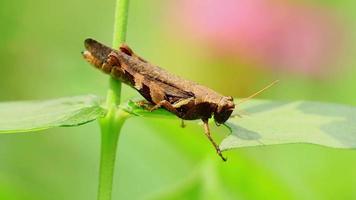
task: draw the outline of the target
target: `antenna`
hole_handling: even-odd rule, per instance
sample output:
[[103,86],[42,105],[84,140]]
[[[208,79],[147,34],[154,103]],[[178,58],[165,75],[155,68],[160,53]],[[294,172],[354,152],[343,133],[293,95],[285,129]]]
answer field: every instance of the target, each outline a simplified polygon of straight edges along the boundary
[[239,102],[235,104],[235,106],[239,105],[247,101],[260,94],[261,93],[274,85],[279,82],[279,80],[275,80],[275,81],[265,87],[259,91],[246,98],[243,99]]

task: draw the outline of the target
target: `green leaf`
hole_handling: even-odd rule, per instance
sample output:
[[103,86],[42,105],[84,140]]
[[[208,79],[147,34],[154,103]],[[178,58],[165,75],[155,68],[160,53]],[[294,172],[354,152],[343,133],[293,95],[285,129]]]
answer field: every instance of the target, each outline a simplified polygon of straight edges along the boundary
[[[139,106],[138,107],[137,102],[142,101],[142,99],[134,98],[136,99],[130,100],[124,104],[120,105],[120,108],[129,113],[133,115],[143,117],[162,118],[176,118],[176,116],[166,110],[162,108],[160,108],[151,112],[141,106]],[[153,105],[148,105],[148,104],[146,105],[151,106]]]
[[52,100],[40,101],[1,102],[0,104],[0,133],[28,132],[46,129],[54,127],[59,127],[78,126],[92,121],[104,115],[106,111],[100,105],[100,101],[98,97],[91,95],[81,96],[61,98]]
[[280,144],[297,143],[307,143],[336,148],[356,148],[356,107],[346,106],[342,105],[303,101],[291,102],[279,102],[263,100],[252,100],[238,108],[243,109],[248,115],[241,118],[236,116],[229,119],[226,124],[231,129],[231,134],[221,142],[220,149],[225,150],[242,147]]

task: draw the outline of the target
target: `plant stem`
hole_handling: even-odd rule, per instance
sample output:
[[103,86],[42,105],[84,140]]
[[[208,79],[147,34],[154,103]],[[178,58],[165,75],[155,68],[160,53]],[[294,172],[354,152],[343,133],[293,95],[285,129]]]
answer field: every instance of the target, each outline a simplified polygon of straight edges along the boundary
[[[112,45],[114,49],[117,49],[120,45],[126,41],[126,37],[127,27],[128,16],[129,0],[117,0],[115,10],[114,26],[113,41]],[[121,82],[111,77],[110,80],[110,87],[107,96],[107,105],[119,105],[120,103],[121,91]]]
[[[110,80],[110,86],[107,95],[107,99],[106,104],[108,111],[107,115],[103,118],[99,120],[101,131],[101,153],[99,177],[98,196],[98,200],[111,200],[112,194],[113,178],[114,172],[117,147],[118,141],[120,134],[121,129],[125,121],[129,116],[129,114],[118,108],[119,103],[120,105],[121,95],[121,82],[118,80],[111,77]],[[113,48],[118,48],[121,43],[125,42],[126,36],[127,25],[128,11],[129,0],[117,0],[116,5],[115,14],[115,18],[113,44]]]
[[121,110],[111,109],[105,118],[100,120],[101,132],[101,149],[100,172],[99,181],[98,196],[98,200],[111,200],[112,192],[113,179],[115,164],[116,153],[117,149],[117,145],[121,129],[123,125],[129,114]]
[[129,2],[129,0],[117,0],[116,5],[114,28],[113,42],[113,46],[114,48],[118,48],[120,44],[125,42],[126,40],[127,25]]

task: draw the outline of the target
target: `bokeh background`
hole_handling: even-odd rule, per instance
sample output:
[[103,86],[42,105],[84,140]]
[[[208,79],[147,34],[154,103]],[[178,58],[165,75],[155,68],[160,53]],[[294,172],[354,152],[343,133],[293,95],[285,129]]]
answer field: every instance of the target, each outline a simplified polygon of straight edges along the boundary
[[[276,79],[282,80],[277,86],[263,93],[260,97],[279,100],[311,100],[356,105],[356,60],[355,56],[356,0],[206,0],[155,0],[147,1],[131,0],[127,42],[134,50],[148,60],[184,77],[206,85],[226,95],[237,97],[246,97]],[[114,199],[341,199],[356,199],[356,151],[331,149],[310,145],[295,144],[248,148],[227,152],[228,162],[222,163],[202,133],[201,127],[192,123],[185,129],[179,128],[179,120],[145,119],[132,118],[125,125],[120,139],[114,186]],[[39,99],[45,99],[90,93],[105,96],[108,77],[89,66],[81,57],[80,53],[83,49],[83,39],[90,37],[111,45],[115,0],[64,0],[60,1],[46,0],[0,0],[0,101]],[[33,133],[0,135],[0,200],[31,200],[96,199],[100,136],[97,124],[92,123],[76,128],[59,128]],[[132,89],[124,88],[123,95],[127,99],[138,95]],[[227,131],[223,127],[213,129],[216,138],[222,137]]]

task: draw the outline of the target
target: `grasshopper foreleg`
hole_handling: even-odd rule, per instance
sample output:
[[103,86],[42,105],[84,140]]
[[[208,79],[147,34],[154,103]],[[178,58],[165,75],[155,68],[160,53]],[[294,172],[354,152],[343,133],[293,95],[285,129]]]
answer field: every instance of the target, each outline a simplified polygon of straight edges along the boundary
[[228,160],[223,156],[221,151],[219,147],[216,143],[211,136],[208,122],[208,119],[203,119],[204,129],[205,134],[213,145],[216,150],[218,154],[222,159],[224,161]]

